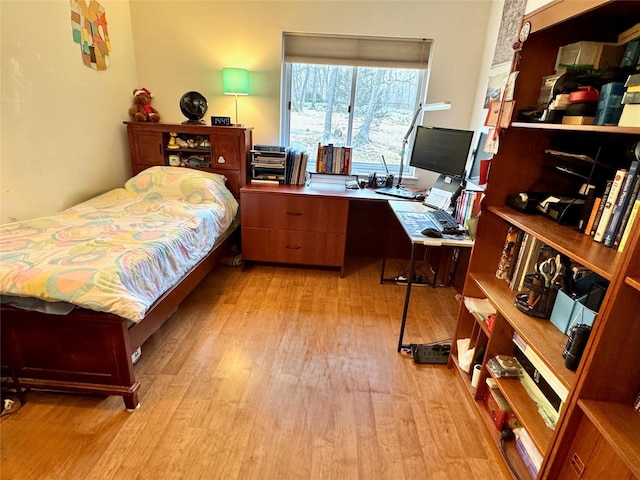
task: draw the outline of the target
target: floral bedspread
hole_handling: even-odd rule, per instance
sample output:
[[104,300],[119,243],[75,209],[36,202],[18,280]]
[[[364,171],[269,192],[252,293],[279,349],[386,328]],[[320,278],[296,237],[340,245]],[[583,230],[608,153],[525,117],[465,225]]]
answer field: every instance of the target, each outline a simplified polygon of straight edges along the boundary
[[152,167],[129,180],[123,188],[113,190],[54,215],[0,226],[0,294],[4,297],[32,297],[49,302],[64,302],[102,312],[109,312],[136,322],[140,321],[157,298],[175,283],[211,249],[217,239],[231,225],[238,209],[238,203],[224,185],[225,177],[180,167]]

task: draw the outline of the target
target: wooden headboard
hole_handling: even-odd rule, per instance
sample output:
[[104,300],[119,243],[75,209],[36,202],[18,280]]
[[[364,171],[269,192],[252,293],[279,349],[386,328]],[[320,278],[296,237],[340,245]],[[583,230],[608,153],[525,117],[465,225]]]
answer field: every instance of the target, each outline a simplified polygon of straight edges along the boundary
[[236,198],[240,198],[239,189],[250,181],[249,154],[253,146],[252,137],[252,127],[228,127],[220,126],[212,127],[196,124],[176,124],[145,122],[124,122],[127,127],[132,176],[151,166],[176,164],[191,168],[195,168],[223,175],[227,178],[227,185]]

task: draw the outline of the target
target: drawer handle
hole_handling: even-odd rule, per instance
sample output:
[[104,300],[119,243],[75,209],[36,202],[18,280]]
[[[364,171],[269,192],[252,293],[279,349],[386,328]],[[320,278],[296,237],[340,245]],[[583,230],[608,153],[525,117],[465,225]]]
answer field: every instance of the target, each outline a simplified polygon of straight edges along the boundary
[[574,453],[570,462],[570,464],[572,468],[578,477],[579,478],[581,478],[584,472],[585,468],[585,466],[582,460],[578,455],[577,453]]
[[291,212],[287,211],[286,214],[292,216],[302,216],[302,213],[300,212]]
[[301,246],[297,245],[286,245],[285,248],[287,249],[291,249],[296,250],[301,249]]

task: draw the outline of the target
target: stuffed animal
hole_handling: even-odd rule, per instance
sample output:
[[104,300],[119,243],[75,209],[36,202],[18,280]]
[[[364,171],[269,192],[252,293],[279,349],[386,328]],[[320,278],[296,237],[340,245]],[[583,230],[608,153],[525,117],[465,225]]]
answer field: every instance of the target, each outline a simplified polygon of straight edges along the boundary
[[141,88],[133,90],[133,106],[129,108],[129,113],[135,121],[142,122],[159,122],[160,118],[160,113],[150,105],[153,94],[145,88]]

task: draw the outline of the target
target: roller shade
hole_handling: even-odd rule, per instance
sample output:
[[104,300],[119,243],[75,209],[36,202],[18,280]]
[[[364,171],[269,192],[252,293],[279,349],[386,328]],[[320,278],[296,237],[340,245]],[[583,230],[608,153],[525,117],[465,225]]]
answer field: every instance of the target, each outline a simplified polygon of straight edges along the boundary
[[427,69],[432,39],[330,35],[283,32],[283,58],[286,63],[304,63],[357,66]]

